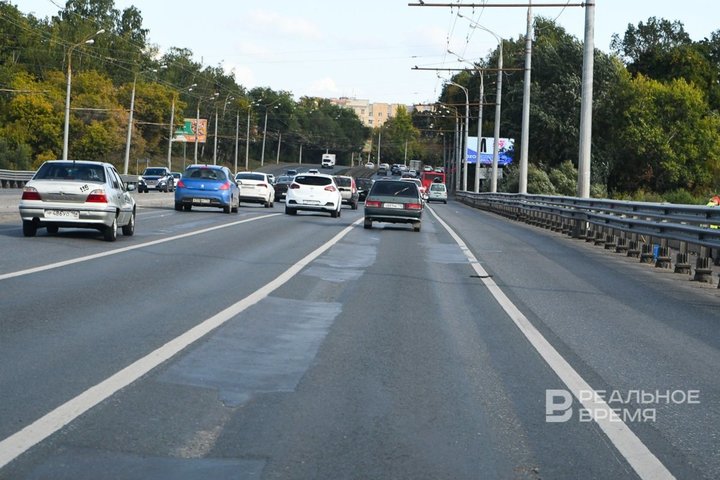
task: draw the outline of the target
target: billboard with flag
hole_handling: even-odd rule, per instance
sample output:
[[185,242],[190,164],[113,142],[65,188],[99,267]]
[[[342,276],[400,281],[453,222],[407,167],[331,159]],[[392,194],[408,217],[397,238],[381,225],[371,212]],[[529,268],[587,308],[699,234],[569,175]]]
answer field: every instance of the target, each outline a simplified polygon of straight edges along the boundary
[[[469,164],[473,164],[477,163],[478,151],[480,152],[480,165],[491,165],[494,151],[493,147],[494,141],[494,137],[482,137],[479,148],[478,147],[478,137],[468,137],[467,154]],[[503,166],[513,162],[514,156],[514,139],[510,138],[498,138],[499,145],[498,162],[498,166]]]

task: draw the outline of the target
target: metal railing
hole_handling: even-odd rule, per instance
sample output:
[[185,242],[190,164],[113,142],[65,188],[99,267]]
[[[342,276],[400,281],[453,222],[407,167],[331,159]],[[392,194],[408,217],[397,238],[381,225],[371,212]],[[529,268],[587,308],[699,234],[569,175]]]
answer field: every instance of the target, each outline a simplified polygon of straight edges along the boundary
[[524,222],[558,231],[633,256],[637,256],[647,263],[656,262],[656,266],[670,268],[670,248],[677,250],[675,271],[689,274],[688,253],[697,253],[696,280],[699,274],[706,281],[711,272],[708,259],[712,256],[712,249],[720,249],[720,207],[625,201],[525,194],[480,193],[456,192],[456,199],[474,207],[494,212]]
[[0,170],[0,188],[22,188],[26,182],[30,180],[35,173],[35,171],[27,171],[5,170]]

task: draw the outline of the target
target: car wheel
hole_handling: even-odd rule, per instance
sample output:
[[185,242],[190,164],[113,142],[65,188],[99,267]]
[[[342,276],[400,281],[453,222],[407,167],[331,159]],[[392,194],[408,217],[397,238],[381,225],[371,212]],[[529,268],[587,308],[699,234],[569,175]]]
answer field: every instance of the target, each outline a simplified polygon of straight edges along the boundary
[[413,230],[416,232],[420,232],[421,228],[421,223],[419,222],[415,222],[413,225]]
[[357,210],[358,208],[358,201],[355,201],[351,206],[352,210]]
[[230,214],[232,209],[230,205],[228,205],[223,207],[223,212],[227,214]]
[[36,235],[37,231],[37,225],[32,221],[23,221],[23,235],[26,237],[33,237]]
[[444,200],[443,203],[446,204],[447,204],[447,200]]
[[295,215],[297,214],[297,210],[293,208],[286,206],[285,209],[285,213],[289,215]]
[[113,218],[113,222],[112,222],[111,226],[105,227],[104,232],[104,239],[109,242],[114,242],[117,238],[117,218]]
[[372,220],[366,218],[363,225],[365,229],[371,229],[372,227]]
[[174,207],[176,211],[181,211],[183,210],[183,206],[182,203],[175,203]]
[[131,215],[130,219],[127,225],[122,226],[122,232],[124,236],[130,236],[134,235],[135,225],[135,212],[133,211]]
[[49,235],[55,235],[58,233],[59,229],[59,227],[57,226],[47,226],[46,228]]
[[192,205],[188,204],[187,205],[183,205],[184,210],[187,211],[191,211],[192,207]]

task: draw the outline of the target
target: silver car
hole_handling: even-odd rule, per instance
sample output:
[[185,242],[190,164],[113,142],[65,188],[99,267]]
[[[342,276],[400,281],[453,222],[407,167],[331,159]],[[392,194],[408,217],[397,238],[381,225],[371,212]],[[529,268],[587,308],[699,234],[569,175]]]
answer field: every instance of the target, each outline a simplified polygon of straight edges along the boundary
[[134,235],[136,210],[134,198],[129,193],[135,187],[124,185],[114,166],[109,163],[90,161],[48,161],[43,164],[24,188],[19,206],[20,215],[22,219],[24,236],[31,237],[36,235],[38,228],[45,227],[49,235],[56,234],[60,228],[90,228],[99,230],[107,241],[116,241],[119,226],[125,236]]

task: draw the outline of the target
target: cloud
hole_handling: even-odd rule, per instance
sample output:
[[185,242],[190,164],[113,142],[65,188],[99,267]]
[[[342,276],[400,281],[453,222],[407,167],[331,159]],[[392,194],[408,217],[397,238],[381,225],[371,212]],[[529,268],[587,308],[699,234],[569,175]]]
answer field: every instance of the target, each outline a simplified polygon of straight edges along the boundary
[[267,33],[267,27],[271,27],[272,31],[271,34],[275,34],[280,33],[291,36],[314,40],[318,40],[322,38],[322,29],[317,25],[301,17],[296,17],[284,16],[278,13],[264,10],[253,10],[250,14],[249,24],[258,27],[262,27],[261,29]]
[[340,90],[337,85],[334,79],[327,77],[314,81],[308,88],[308,94],[312,96],[325,97],[329,97],[336,96]]

